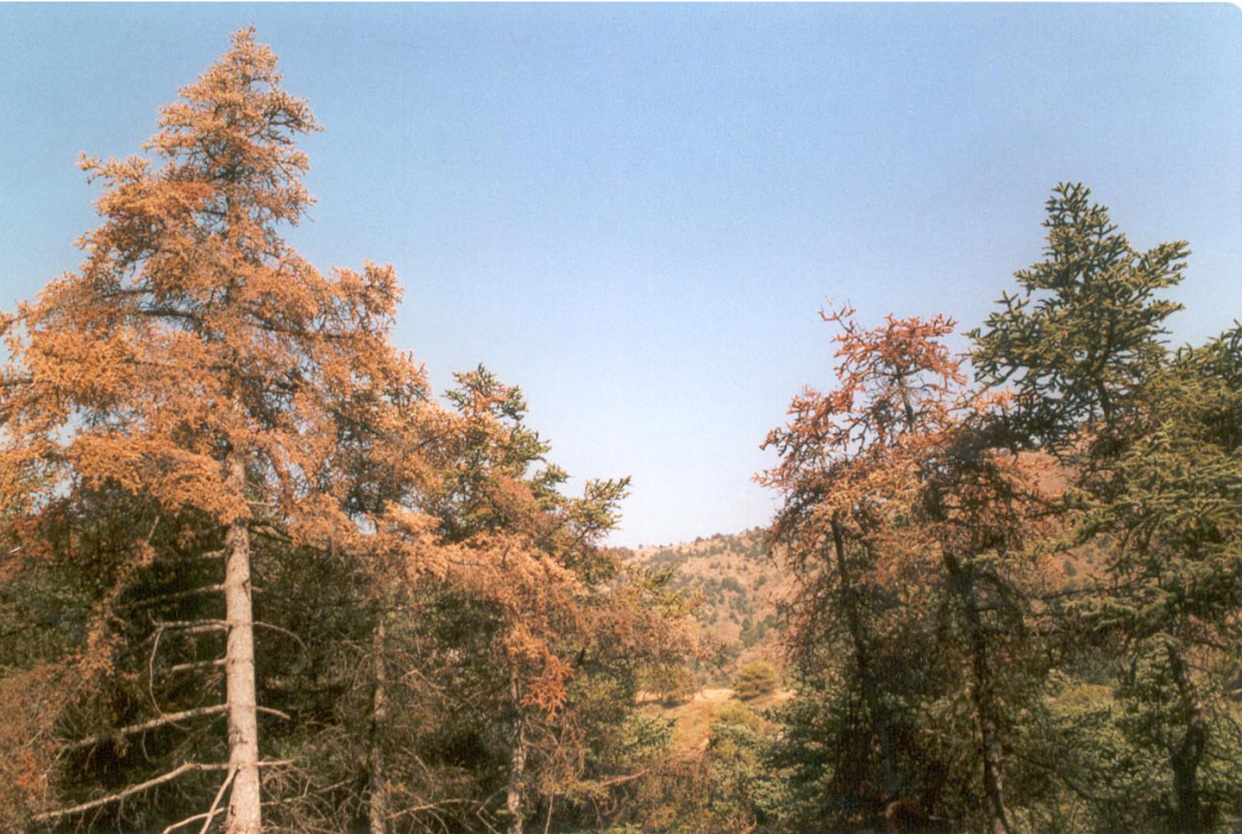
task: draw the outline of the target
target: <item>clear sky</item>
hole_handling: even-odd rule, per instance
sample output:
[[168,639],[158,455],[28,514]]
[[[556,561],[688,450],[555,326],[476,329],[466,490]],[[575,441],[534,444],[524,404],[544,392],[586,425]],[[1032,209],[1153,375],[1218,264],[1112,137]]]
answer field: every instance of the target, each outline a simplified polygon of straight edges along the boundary
[[527,393],[531,423],[553,442],[553,458],[576,476],[634,476],[618,544],[662,543],[764,524],[772,499],[749,479],[772,460],[757,447],[802,385],[830,382],[830,332],[816,314],[826,295],[855,304],[863,320],[947,311],[967,328],[980,322],[1016,270],[1040,258],[1044,199],[1059,180],[1085,181],[1139,248],[1185,237],[1193,250],[1175,336],[1197,341],[1242,316],[1242,11],[1231,5],[295,5],[0,5],[0,307],[7,309],[80,260],[72,241],[95,224],[91,188],[74,165],[79,151],[124,157],[155,131],[156,110],[227,48],[228,33],[250,22],[281,57],[287,90],[308,98],[326,131],[303,142],[313,164],[307,183],[320,202],[290,241],[322,268],[392,261],[407,288],[395,338],[425,361],[437,390],[480,361]]

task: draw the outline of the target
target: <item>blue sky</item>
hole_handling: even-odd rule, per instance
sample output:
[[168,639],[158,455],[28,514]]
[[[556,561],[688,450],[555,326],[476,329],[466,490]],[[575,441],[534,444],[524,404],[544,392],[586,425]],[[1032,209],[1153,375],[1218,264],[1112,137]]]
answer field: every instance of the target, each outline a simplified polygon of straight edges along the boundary
[[1193,250],[1174,337],[1194,341],[1223,329],[1242,313],[1242,13],[1231,5],[334,5],[32,5],[0,4],[0,307],[7,309],[80,260],[72,241],[94,225],[93,189],[74,166],[79,151],[124,157],[154,132],[157,110],[226,48],[228,33],[250,22],[281,57],[287,89],[309,99],[326,132],[307,139],[314,220],[289,233],[292,243],[322,268],[392,261],[407,288],[395,338],[425,361],[437,390],[480,361],[528,393],[531,423],[553,442],[553,458],[576,476],[634,476],[618,544],[669,542],[764,524],[773,499],[749,479],[773,461],[758,446],[802,385],[830,382],[830,332],[816,314],[825,297],[853,302],[863,320],[944,311],[974,327],[1020,269],[1041,256],[1043,202],[1058,180],[1085,181],[1139,248],[1184,237]]

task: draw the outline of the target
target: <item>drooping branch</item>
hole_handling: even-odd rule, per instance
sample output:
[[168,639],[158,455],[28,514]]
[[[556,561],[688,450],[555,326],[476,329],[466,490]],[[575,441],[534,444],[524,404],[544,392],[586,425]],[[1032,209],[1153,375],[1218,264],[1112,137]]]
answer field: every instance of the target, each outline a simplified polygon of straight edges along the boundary
[[[181,721],[226,713],[227,705],[218,704],[166,714],[151,720],[114,729],[108,732],[94,735],[69,743],[64,749],[69,751],[87,748],[112,740],[117,740]],[[292,720],[288,714],[276,709],[259,706],[256,711],[287,720]],[[209,661],[214,665],[218,661]]]
[[229,768],[228,763],[207,763],[187,762],[162,775],[112,794],[79,805],[35,815],[34,821],[43,823],[54,822],[65,817],[86,812],[113,803],[122,801],[128,797],[170,782],[187,773],[225,770]]
[[162,834],[169,834],[179,828],[181,828],[199,821],[204,821],[205,825],[209,825],[210,820],[227,810],[226,808],[214,808],[210,811],[194,815],[172,824],[163,829]]
[[205,822],[199,834],[206,834],[212,819],[227,809],[219,808],[220,801],[236,773],[236,769],[230,769],[229,774],[219,788],[211,806],[207,812],[194,815],[169,825],[160,834],[168,834],[177,829],[201,820]]
[[188,825],[192,825],[200,820],[204,820],[204,824],[210,824],[212,819],[214,819],[227,810],[227,808],[215,808],[203,813],[194,815],[194,817],[187,817],[179,822],[170,825],[159,834],[168,834],[180,828],[184,828]]
[[173,674],[201,669],[224,666],[226,661],[225,658],[217,658],[212,660],[198,661],[176,664],[168,668],[168,673]]
[[206,834],[212,818],[217,812],[221,799],[237,772],[235,768],[230,770],[228,776],[217,792],[210,808],[206,815],[206,820],[199,834]]
[[190,621],[160,621],[155,623],[158,629],[167,630],[175,629],[183,633],[196,633],[225,630],[230,626],[227,620],[219,620],[206,619]]
[[110,740],[116,740],[180,721],[201,717],[223,714],[227,706],[221,704],[197,708],[174,713],[169,713],[155,719],[114,729],[109,732],[90,736],[73,742],[66,746],[65,750],[76,750],[91,747]]
[[294,640],[301,647],[303,651],[308,651],[308,647],[296,633],[282,627],[266,622],[256,620],[251,623],[255,627],[268,629],[288,636]]
[[221,583],[187,590],[150,597],[120,606],[132,609],[138,609],[155,606],[164,603],[223,591],[224,587]]
[[[131,796],[172,781],[186,773],[222,771],[230,768],[229,763],[207,763],[187,762],[162,775],[112,794],[78,805],[34,815],[33,821],[41,823],[53,823],[68,816],[78,814],[124,800]],[[258,762],[259,767],[285,766],[292,764],[293,760],[269,760]]]

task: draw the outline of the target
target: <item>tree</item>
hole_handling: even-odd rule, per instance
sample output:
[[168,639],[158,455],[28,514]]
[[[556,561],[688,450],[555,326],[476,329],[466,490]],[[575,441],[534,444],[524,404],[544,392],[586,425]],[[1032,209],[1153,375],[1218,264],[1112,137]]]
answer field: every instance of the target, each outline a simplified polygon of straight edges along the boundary
[[[946,690],[970,696],[978,736],[984,813],[990,831],[1009,831],[1003,784],[1001,705],[1009,688],[1002,685],[999,656],[1015,657],[1025,615],[1023,601],[1039,578],[1023,554],[1041,496],[1029,461],[994,448],[991,414],[1004,400],[972,398],[964,389],[964,377],[942,340],[954,324],[940,315],[930,320],[887,318],[882,326],[868,330],[856,325],[852,309],[829,309],[822,317],[839,326],[837,388],[825,394],[809,388],[790,405],[790,424],[769,434],[766,445],[775,447],[782,460],[760,480],[782,492],[783,504],[772,529],[800,583],[792,608],[794,657],[807,681],[824,681],[825,643],[843,631],[852,662],[844,671],[846,697],[856,692],[865,712],[866,745],[844,744],[843,754],[860,760],[839,763],[837,773],[858,775],[841,792],[859,797],[876,817],[901,792],[929,787],[916,775],[927,770],[917,756],[899,763],[899,753],[919,749],[904,739],[914,735],[915,700]],[[948,657],[960,656],[968,671],[965,680],[953,680],[957,672],[926,657],[931,644]],[[875,789],[866,752],[873,737],[880,750],[883,790]],[[946,679],[912,679],[915,668]]]
[[1135,249],[1112,222],[1107,207],[1089,202],[1091,191],[1080,183],[1060,183],[1047,201],[1047,241],[1042,262],[1014,273],[1022,294],[1004,293],[995,312],[969,335],[975,344],[970,355],[979,381],[985,388],[1010,384],[1017,394],[1018,409],[1010,418],[1016,441],[1034,444],[1063,455],[1088,426],[1101,442],[1117,442],[1116,436],[1142,397],[1144,382],[1164,360],[1165,320],[1182,305],[1156,297],[1158,292],[1180,283],[1189,253],[1187,241],[1165,242],[1142,254]]
[[[772,527],[773,540],[784,545],[788,563],[795,573],[807,578],[803,599],[796,604],[794,645],[813,652],[829,630],[842,626],[847,634],[855,670],[883,761],[885,793],[895,793],[898,781],[892,714],[880,689],[890,676],[876,666],[878,617],[886,606],[875,549],[868,536],[876,527],[877,493],[909,459],[909,447],[940,431],[948,420],[950,386],[965,381],[943,346],[933,341],[951,330],[952,323],[940,316],[931,321],[888,317],[882,327],[866,332],[855,323],[853,309],[828,307],[820,317],[836,327],[837,389],[825,394],[808,387],[790,406],[791,423],[770,433],[764,445],[775,448],[782,458],[778,467],[763,474],[761,482],[782,492],[785,501]],[[909,575],[910,587],[919,587],[917,578]],[[896,563],[886,568],[891,579]]]
[[[538,813],[550,824],[555,810],[570,818],[585,806],[604,801],[614,785],[629,785],[646,769],[625,752],[626,727],[634,713],[640,675],[649,668],[676,664],[689,649],[684,627],[685,604],[663,578],[624,568],[600,540],[618,521],[617,507],[629,480],[587,480],[581,495],[572,498],[559,491],[568,475],[545,459],[550,446],[526,425],[526,405],[519,388],[504,385],[482,366],[457,376],[458,385],[446,395],[458,411],[459,427],[450,437],[445,474],[426,505],[436,518],[448,570],[428,595],[446,610],[445,626],[454,649],[440,677],[462,681],[461,697],[489,708],[463,718],[462,736],[471,737],[481,796],[503,796],[504,808],[495,815],[510,832],[519,832]],[[616,770],[632,764],[640,773]]]
[[[298,547],[374,549],[373,533],[389,548],[402,548],[403,534],[419,523],[395,503],[376,511],[352,512],[333,465],[340,439],[350,431],[358,402],[380,410],[376,423],[396,426],[399,414],[426,396],[421,369],[391,348],[386,336],[400,294],[391,268],[374,265],[322,275],[282,240],[280,226],[298,223],[311,199],[301,181],[308,162],[293,140],[319,128],[305,103],[282,90],[275,56],[247,29],[234,34],[231,49],[161,113],[160,130],[145,147],[164,162],[157,168],[140,156],[120,161],[83,158],[82,168],[105,185],[97,206],[104,223],[80,241],[87,257],[77,273],[66,273],[1,322],[10,357],[0,389],[0,423],[5,428],[0,487],[27,550],[45,549],[63,514],[90,501],[127,502],[141,509],[128,528],[114,531],[108,545],[122,554],[97,612],[102,636],[120,613],[116,604],[135,577],[159,558],[197,565],[216,555],[224,562],[216,586],[184,590],[185,595],[223,593],[224,616],[193,623],[164,623],[157,631],[225,634],[226,702],[193,714],[227,717],[227,764],[187,760],[148,782],[42,816],[50,822],[106,805],[183,775],[215,770],[223,774],[216,802],[227,792],[226,830],[233,834],[256,834],[261,830],[260,757],[252,588],[253,534],[277,534],[290,556]],[[378,462],[403,476],[418,476],[419,457]],[[121,648],[103,635],[89,651],[98,663]],[[137,736],[167,723],[168,716],[110,732]],[[74,748],[100,743],[98,738],[72,742]]]
[[974,362],[984,385],[1017,387],[1017,407],[1005,422],[1011,444],[1054,452],[1077,490],[1062,512],[1074,546],[1096,546],[1104,553],[1104,582],[1092,585],[1065,609],[1097,646],[1106,634],[1120,648],[1128,669],[1117,687],[1118,695],[1145,718],[1124,723],[1136,744],[1163,750],[1173,785],[1168,830],[1195,832],[1211,827],[1200,775],[1211,760],[1212,724],[1204,693],[1215,689],[1205,672],[1236,650],[1239,563],[1237,558],[1238,338],[1236,329],[1202,348],[1168,353],[1163,322],[1181,306],[1156,294],[1180,282],[1189,250],[1184,240],[1161,244],[1144,253],[1136,252],[1084,186],[1060,184],[1048,202],[1048,243],[1043,261],[1015,274],[1024,294],[1004,297],[983,328],[972,331]]
[[746,665],[739,671],[734,687],[736,696],[742,700],[751,700],[774,693],[779,683],[776,671],[773,666],[765,661],[756,661]]
[[1106,538],[1112,545],[1106,569],[1114,585],[1105,597],[1085,603],[1095,627],[1123,636],[1133,662],[1120,688],[1120,695],[1143,717],[1127,725],[1139,744],[1164,752],[1172,778],[1172,803],[1167,824],[1170,831],[1207,831],[1232,798],[1208,786],[1205,775],[1230,757],[1221,755],[1224,708],[1220,702],[1225,664],[1240,651],[1236,626],[1242,599],[1242,464],[1239,454],[1237,415],[1242,414],[1242,330],[1236,329],[1200,348],[1180,350],[1166,368],[1152,376],[1143,417],[1144,431],[1129,442],[1129,448],[1112,463],[1113,487],[1106,500],[1097,500],[1085,514],[1079,533],[1081,538]]

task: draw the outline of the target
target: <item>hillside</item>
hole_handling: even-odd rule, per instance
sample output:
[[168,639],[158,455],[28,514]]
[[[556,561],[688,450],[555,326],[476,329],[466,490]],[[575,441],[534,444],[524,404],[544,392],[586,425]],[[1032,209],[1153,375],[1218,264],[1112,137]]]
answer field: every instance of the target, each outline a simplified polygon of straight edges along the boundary
[[700,675],[702,682],[716,684],[730,683],[735,672],[743,664],[762,657],[780,666],[781,661],[777,623],[777,602],[788,587],[788,579],[771,557],[765,541],[765,530],[757,528],[734,534],[719,534],[685,543],[620,550],[624,559],[649,568],[675,568],[674,586],[699,593],[702,601],[695,614],[700,635],[720,646],[720,661],[701,666]]
[[[739,667],[753,660],[763,659],[783,668],[777,605],[790,588],[790,577],[769,551],[762,527],[733,534],[719,534],[682,543],[618,549],[624,561],[646,567],[675,569],[673,585],[697,593],[702,600],[695,614],[698,636],[719,649],[716,660],[698,664],[700,684],[710,686],[730,686]],[[1096,544],[1074,548],[1056,557],[1062,583],[1079,584],[1100,576],[1104,557]]]

